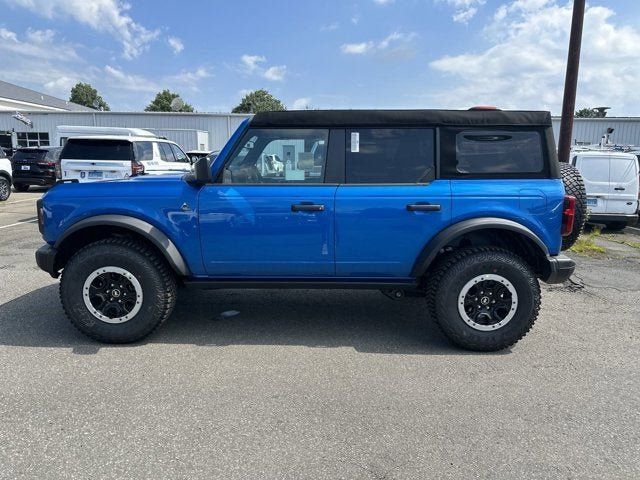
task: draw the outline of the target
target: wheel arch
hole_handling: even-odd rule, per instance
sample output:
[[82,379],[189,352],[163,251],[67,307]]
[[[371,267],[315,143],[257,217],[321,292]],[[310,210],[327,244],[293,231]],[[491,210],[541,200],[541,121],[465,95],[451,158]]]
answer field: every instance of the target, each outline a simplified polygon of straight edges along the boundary
[[488,245],[503,246],[521,255],[532,267],[537,274],[547,275],[549,251],[544,242],[532,231],[524,225],[508,219],[488,217],[465,220],[451,225],[440,232],[427,243],[417,258],[412,269],[411,276],[418,278],[422,277],[440,254],[442,250],[448,247],[469,246],[484,246]]
[[163,231],[143,220],[125,215],[99,215],[81,220],[68,228],[54,244],[57,253],[55,262],[57,269],[63,268],[70,257],[80,248],[95,241],[112,236],[120,235],[124,236],[128,235],[137,238],[150,245],[164,258],[175,273],[181,276],[189,276],[189,269],[183,257],[173,242]]

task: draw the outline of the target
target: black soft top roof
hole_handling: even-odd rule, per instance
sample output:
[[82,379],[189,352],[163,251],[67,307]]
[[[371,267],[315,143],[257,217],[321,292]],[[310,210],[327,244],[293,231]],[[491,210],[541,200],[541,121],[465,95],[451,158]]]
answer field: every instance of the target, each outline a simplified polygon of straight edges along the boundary
[[511,111],[489,110],[304,110],[302,111],[288,111],[266,112],[256,114],[251,121],[251,127],[324,127],[403,126],[540,126],[548,127],[552,126],[550,113],[546,111]]

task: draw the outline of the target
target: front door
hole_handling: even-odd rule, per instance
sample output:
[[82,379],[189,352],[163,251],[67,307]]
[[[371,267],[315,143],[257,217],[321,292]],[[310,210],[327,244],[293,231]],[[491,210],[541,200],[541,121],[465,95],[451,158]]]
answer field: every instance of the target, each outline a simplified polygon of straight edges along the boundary
[[215,183],[203,187],[199,199],[200,229],[203,257],[207,274],[220,277],[313,277],[334,275],[334,205],[337,186],[324,183],[328,138],[328,131],[320,129],[249,129],[235,150],[226,161],[221,175]]

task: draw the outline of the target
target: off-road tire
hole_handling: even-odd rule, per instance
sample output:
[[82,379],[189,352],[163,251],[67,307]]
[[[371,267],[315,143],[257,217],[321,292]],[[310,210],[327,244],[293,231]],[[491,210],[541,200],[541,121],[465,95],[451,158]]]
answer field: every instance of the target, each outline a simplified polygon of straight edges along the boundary
[[5,201],[10,197],[11,193],[11,182],[6,178],[2,176],[0,176],[0,201]]
[[14,183],[13,188],[18,192],[25,192],[29,190],[30,186],[31,185],[19,183]]
[[[110,343],[127,343],[139,340],[147,336],[163,323],[170,315],[174,307],[177,294],[176,278],[166,262],[147,246],[132,240],[120,238],[110,238],[87,245],[72,256],[63,270],[60,286],[60,295],[65,313],[76,328],[86,335],[101,342]],[[86,280],[95,270],[104,267],[118,267],[126,270],[134,276],[141,286],[143,294],[142,304],[137,314],[127,321],[117,324],[104,322],[94,316],[85,305],[82,289]]]
[[576,197],[574,225],[571,234],[562,237],[562,250],[567,250],[575,243],[582,232],[588,216],[587,207],[587,200],[586,191],[583,179],[579,171],[573,166],[567,163],[560,163],[560,171],[566,194]]
[[[466,349],[478,351],[498,351],[512,346],[527,334],[537,319],[541,301],[539,283],[529,265],[517,255],[507,250],[495,247],[474,247],[460,250],[444,255],[428,273],[427,281],[427,303],[431,317],[439,326],[445,335],[456,345]],[[458,310],[459,295],[465,284],[475,277],[483,274],[495,274],[506,278],[514,287],[518,296],[518,305],[514,315],[509,322],[493,331],[480,331],[473,328],[464,321]]]

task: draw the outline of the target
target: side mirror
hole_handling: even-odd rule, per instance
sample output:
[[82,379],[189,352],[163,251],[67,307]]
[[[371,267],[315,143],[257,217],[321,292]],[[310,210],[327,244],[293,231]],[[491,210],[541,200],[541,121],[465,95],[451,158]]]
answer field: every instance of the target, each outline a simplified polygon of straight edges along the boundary
[[188,175],[187,181],[198,185],[202,185],[206,184],[210,182],[210,171],[208,163],[206,158],[198,158],[193,164],[193,173],[186,174]]

